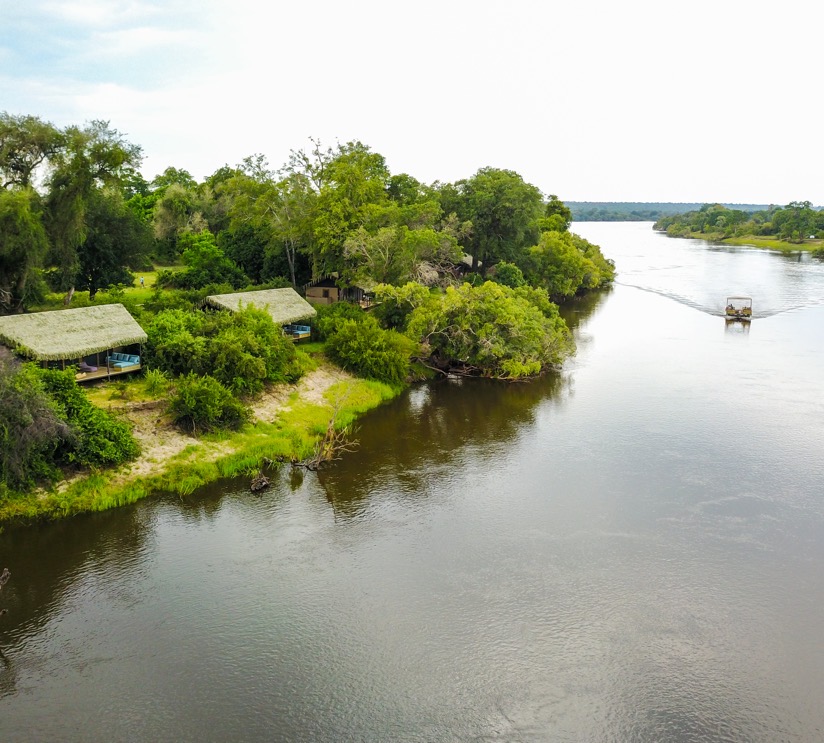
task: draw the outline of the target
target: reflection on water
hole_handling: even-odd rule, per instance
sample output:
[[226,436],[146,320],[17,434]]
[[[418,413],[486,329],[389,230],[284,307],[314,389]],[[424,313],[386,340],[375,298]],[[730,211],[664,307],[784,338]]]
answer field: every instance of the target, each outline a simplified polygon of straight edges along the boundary
[[[612,291],[565,307],[579,350],[562,371],[527,385],[451,380],[416,387],[360,422],[358,450],[319,474],[286,468],[261,496],[250,494],[247,478],[215,484],[188,498],[156,498],[119,511],[0,534],[0,564],[13,572],[2,598],[10,612],[0,622],[0,741],[246,740],[263,741],[814,741],[824,732],[824,613],[824,465],[819,444],[824,436],[824,316],[819,265],[767,253],[662,238],[642,224],[576,226],[618,263],[621,283]],[[757,315],[748,331],[713,314],[732,292],[753,295]]]
[[725,326],[725,331],[730,334],[746,335],[749,333],[751,326],[751,322],[742,320],[724,318]]
[[[358,504],[368,495],[373,494],[389,477],[401,492],[418,499],[432,487],[441,487],[452,469],[468,467],[480,449],[487,458],[506,457],[508,448],[524,426],[533,423],[538,403],[559,396],[568,385],[568,378],[559,373],[552,373],[533,383],[512,385],[501,382],[452,378],[416,387],[408,394],[361,420],[356,436],[368,462],[364,463],[363,453],[346,457],[335,467],[319,472],[319,480],[331,502],[342,514],[358,512]],[[392,456],[388,458],[375,456],[391,441]]]

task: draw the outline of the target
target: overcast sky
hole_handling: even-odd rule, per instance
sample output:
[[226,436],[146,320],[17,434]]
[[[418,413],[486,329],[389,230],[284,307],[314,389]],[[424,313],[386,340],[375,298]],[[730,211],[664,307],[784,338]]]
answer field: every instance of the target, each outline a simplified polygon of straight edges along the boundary
[[384,155],[392,173],[406,172],[425,182],[458,180],[485,166],[513,169],[544,191],[571,200],[785,203],[798,199],[824,205],[824,151],[821,134],[824,4],[812,0],[769,3],[758,0],[673,1],[429,0],[401,3],[365,0],[224,0],[0,0],[0,111],[39,116],[61,126],[103,118],[144,149],[144,175],[149,179],[169,166],[186,169],[198,180],[253,153],[263,153],[275,167],[314,137],[327,144],[358,139]]

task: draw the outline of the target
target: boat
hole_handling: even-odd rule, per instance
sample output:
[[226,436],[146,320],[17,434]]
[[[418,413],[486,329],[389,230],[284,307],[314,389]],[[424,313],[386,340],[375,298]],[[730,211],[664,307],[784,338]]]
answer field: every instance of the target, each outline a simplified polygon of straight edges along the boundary
[[731,296],[726,299],[725,317],[728,319],[744,321],[750,321],[752,317],[752,298],[745,296]]

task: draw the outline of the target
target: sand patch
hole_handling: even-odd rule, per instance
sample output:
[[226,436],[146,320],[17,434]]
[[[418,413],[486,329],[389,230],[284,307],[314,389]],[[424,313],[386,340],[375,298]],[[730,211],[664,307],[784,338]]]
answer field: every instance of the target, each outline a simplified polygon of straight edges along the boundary
[[[140,456],[112,478],[113,483],[120,484],[158,472],[167,462],[192,444],[198,445],[198,461],[214,461],[233,452],[232,446],[227,442],[205,442],[182,432],[169,422],[162,407],[141,403],[130,406],[125,406],[118,411],[132,424],[133,433],[141,448]],[[354,377],[341,369],[330,366],[322,366],[302,377],[295,385],[288,384],[278,385],[266,390],[251,406],[254,421],[273,422],[278,413],[289,408],[291,400],[296,399],[314,404],[324,404],[324,393],[334,384]]]

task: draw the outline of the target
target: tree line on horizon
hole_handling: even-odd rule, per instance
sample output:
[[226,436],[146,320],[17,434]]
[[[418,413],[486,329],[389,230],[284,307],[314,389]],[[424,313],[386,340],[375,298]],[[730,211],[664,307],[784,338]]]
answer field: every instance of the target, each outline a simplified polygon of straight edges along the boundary
[[[661,218],[699,210],[709,202],[610,202],[566,201],[566,205],[570,208],[575,222],[590,221],[656,221]],[[770,210],[775,205],[757,204],[720,203],[724,207],[745,212],[756,212]],[[819,210],[823,207],[813,207]]]

